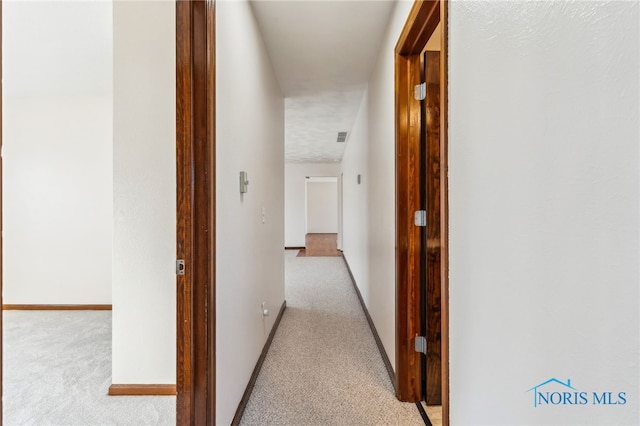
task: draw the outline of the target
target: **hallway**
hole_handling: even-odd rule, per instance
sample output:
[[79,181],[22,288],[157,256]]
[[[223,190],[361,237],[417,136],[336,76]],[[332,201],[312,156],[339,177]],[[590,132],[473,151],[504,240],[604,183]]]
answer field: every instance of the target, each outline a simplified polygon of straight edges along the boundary
[[285,278],[287,307],[284,314],[241,421],[242,425],[345,424],[384,424],[417,425],[424,424],[415,404],[399,402],[395,397],[393,388],[355,291],[343,259],[339,257],[297,257],[297,250],[287,250],[285,256]]

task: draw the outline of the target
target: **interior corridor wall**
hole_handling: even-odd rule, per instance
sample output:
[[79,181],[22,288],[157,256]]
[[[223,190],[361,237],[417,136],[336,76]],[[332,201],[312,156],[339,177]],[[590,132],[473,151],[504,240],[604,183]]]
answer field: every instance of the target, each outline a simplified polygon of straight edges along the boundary
[[[370,306],[369,263],[369,236],[368,232],[369,214],[369,198],[368,187],[370,178],[368,164],[368,130],[367,126],[368,96],[365,92],[345,149],[341,165],[342,169],[343,201],[343,254],[348,263],[366,306]],[[360,175],[360,183],[358,183],[358,175]]]
[[370,288],[369,311],[391,362],[395,369],[395,246],[395,108],[395,97],[394,93],[395,81],[394,66],[395,46],[414,2],[401,0],[396,2],[378,58],[369,81],[369,92],[368,128],[369,136],[368,165],[370,171],[369,194],[369,262]]
[[321,177],[335,177],[339,176],[340,170],[340,163],[285,163],[285,180],[284,184],[285,200],[285,247],[304,247],[306,230],[305,221],[306,214],[305,188],[306,176]]
[[[639,424],[639,411],[639,183],[639,2],[496,2],[450,2],[449,31],[449,122],[451,423],[458,425]],[[567,391],[574,399],[546,403],[535,395]],[[532,389],[553,378],[572,387],[556,382]],[[611,391],[611,399],[601,396]]]
[[[5,304],[111,304],[112,125],[111,20],[110,3],[4,2],[2,15],[3,109],[3,296]],[[84,66],[86,44],[92,44],[91,65]],[[70,16],[78,19],[61,26],[60,22]],[[94,23],[90,28],[85,24],[88,20]]]
[[[284,300],[284,101],[264,43],[248,1],[221,2],[216,3],[216,153],[217,157],[216,184],[216,252],[217,321],[216,340],[216,424],[230,424],[280,308]],[[239,190],[239,171],[248,172],[248,193],[241,194]],[[261,305],[264,301],[271,313],[263,318]]]
[[176,379],[176,288],[175,265],[176,241],[176,209],[175,48],[175,3],[163,1],[115,1],[113,5],[114,58],[113,227],[113,337],[112,381],[116,384],[174,384]]

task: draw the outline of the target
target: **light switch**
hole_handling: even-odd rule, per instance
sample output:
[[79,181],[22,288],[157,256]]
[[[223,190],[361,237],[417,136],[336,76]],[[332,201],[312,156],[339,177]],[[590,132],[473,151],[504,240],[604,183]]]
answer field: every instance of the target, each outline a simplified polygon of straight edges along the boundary
[[249,183],[248,178],[247,172],[241,170],[240,175],[240,193],[245,193],[249,192],[247,187]]

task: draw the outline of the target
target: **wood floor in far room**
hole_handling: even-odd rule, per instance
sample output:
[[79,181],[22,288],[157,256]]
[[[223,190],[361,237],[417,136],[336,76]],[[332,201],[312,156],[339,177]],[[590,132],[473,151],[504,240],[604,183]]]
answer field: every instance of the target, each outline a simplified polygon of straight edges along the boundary
[[326,256],[341,256],[342,254],[337,248],[337,234],[333,233],[319,234],[321,233],[311,233],[305,235],[305,249],[300,250],[297,257]]

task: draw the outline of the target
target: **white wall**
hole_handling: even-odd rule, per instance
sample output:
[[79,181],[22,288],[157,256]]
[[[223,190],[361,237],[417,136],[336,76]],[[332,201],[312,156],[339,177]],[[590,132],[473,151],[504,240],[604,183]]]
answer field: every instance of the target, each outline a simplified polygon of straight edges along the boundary
[[[217,239],[216,280],[217,292],[216,379],[217,383],[216,424],[230,424],[284,298],[284,102],[271,64],[248,1],[231,2],[223,1],[216,4],[216,80],[217,124],[216,133],[217,155],[216,186],[217,218]],[[239,171],[246,171],[250,182],[247,193],[239,194]],[[261,307],[263,300],[272,314],[263,319]]]
[[368,166],[370,171],[369,194],[370,211],[369,224],[369,259],[370,291],[369,310],[391,363],[395,366],[395,281],[396,277],[395,264],[395,140],[394,49],[413,3],[409,1],[398,1],[394,9],[381,50],[369,82],[369,153]]
[[305,222],[306,218],[305,184],[307,176],[324,177],[337,177],[340,172],[340,163],[285,163],[285,246],[290,247],[305,247],[305,242],[306,226]]
[[175,3],[162,1],[154,2],[118,1],[113,4],[114,54],[114,135],[113,282],[113,356],[112,383],[147,384],[175,383],[176,361],[176,304],[175,251],[176,231],[175,106]]
[[[367,306],[369,306],[370,295],[369,286],[369,203],[369,182],[370,178],[368,164],[368,141],[369,137],[367,125],[368,103],[368,94],[364,94],[361,105],[347,143],[341,164],[343,177],[343,253],[354,276],[357,285]],[[356,181],[359,174],[361,177],[360,184]]]
[[[639,424],[639,327],[639,172],[639,25],[638,2],[450,2],[450,140],[450,230],[451,424],[537,424]],[[579,391],[588,392],[588,405],[534,407],[532,393],[526,390],[551,378],[570,382]],[[593,391],[627,392],[627,404],[614,406],[592,405]]]
[[337,178],[332,178],[334,182],[327,182],[307,180],[306,184],[307,204],[307,233],[338,233],[338,189]]
[[[110,3],[4,2],[3,7],[3,204],[4,235],[3,284],[4,304],[111,304],[112,125],[111,18]],[[71,16],[75,19],[63,25],[59,22]],[[86,64],[88,54],[92,63]]]
[[3,183],[4,257],[3,302],[10,304],[111,304],[111,217],[112,205],[111,98],[30,98],[5,98],[3,108],[3,150],[4,160]]
[[[368,84],[368,89],[349,139],[342,164],[344,176],[344,236],[343,249],[391,363],[395,366],[395,199],[394,62],[394,48],[412,5],[410,1],[398,1],[395,6],[377,59]],[[362,185],[356,185],[356,174],[362,174]]]

